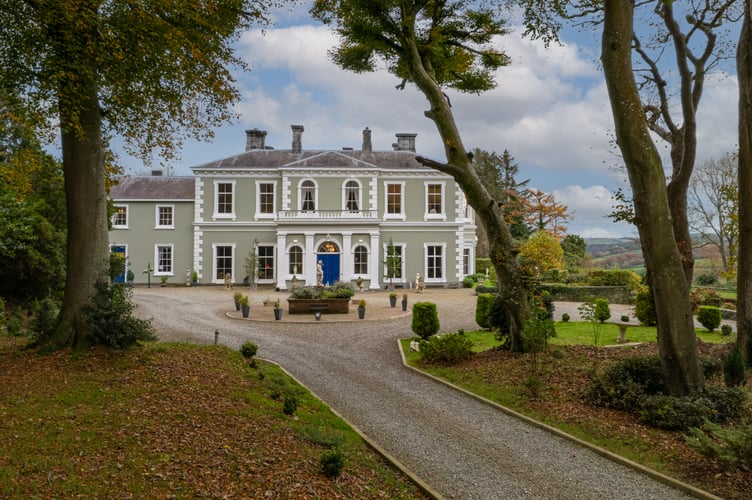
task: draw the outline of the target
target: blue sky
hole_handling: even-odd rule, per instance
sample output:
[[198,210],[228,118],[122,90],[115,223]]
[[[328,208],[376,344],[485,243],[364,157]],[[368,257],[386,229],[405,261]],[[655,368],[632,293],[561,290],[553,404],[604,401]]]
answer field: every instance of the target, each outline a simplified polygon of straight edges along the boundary
[[[522,28],[511,24],[512,33],[494,42],[511,57],[512,63],[496,72],[497,88],[478,96],[448,92],[466,147],[501,152],[507,148],[519,166],[518,180],[530,179],[529,186],[551,193],[575,215],[568,231],[586,237],[637,236],[634,227],[614,223],[606,218],[612,204],[609,196],[618,187],[628,187],[617,150],[613,147],[613,125],[605,84],[597,62],[599,33],[564,33],[563,44],[545,48],[542,43],[522,38]],[[330,30],[307,16],[305,7],[298,6],[295,11],[277,11],[277,27],[246,32],[237,45],[239,54],[252,67],[250,72],[236,74],[242,98],[235,108],[241,120],[218,129],[213,143],[186,143],[181,159],[173,165],[176,175],[190,175],[190,167],[244,151],[246,129],[257,128],[268,131],[267,145],[282,149],[291,147],[291,124],[304,124],[303,149],[360,148],[363,128],[371,128],[374,149],[390,149],[397,132],[417,132],[416,147],[420,154],[442,160],[441,141],[432,122],[422,115],[428,103],[414,87],[396,90],[397,80],[385,71],[367,74],[355,74],[342,71],[329,61],[326,51],[337,43]],[[718,73],[710,74],[698,115],[699,131],[698,163],[737,149],[737,90],[735,74]],[[144,173],[144,168],[134,159],[122,155],[121,160],[130,173]]]

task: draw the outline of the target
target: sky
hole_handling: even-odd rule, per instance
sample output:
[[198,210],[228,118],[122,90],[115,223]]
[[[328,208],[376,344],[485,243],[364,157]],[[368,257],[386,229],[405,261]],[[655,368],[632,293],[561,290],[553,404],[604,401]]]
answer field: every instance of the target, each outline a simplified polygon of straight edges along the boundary
[[[551,194],[574,215],[568,231],[583,237],[636,237],[636,228],[623,223],[614,223],[607,218],[613,204],[610,196],[618,188],[628,189],[626,175],[613,142],[613,122],[603,76],[598,65],[599,33],[565,31],[561,45],[553,44],[546,48],[542,42],[523,38],[521,26],[511,23],[511,33],[493,42],[511,58],[511,64],[496,71],[497,88],[479,95],[447,91],[465,146],[501,153],[507,148],[519,167],[518,181],[530,179],[528,186]],[[245,147],[245,130],[255,128],[268,131],[266,144],[279,149],[290,149],[292,139],[291,124],[304,125],[303,149],[361,148],[363,128],[370,127],[374,150],[390,150],[396,133],[417,133],[416,149],[419,154],[441,160],[445,159],[440,139],[433,123],[423,115],[429,104],[415,87],[395,88],[399,81],[385,70],[357,75],[337,68],[329,59],[326,52],[338,42],[331,30],[307,16],[307,9],[298,5],[294,11],[275,11],[277,24],[263,31],[255,29],[245,33],[237,43],[238,54],[249,64],[251,71],[235,74],[242,98],[235,108],[241,119],[216,130],[212,143],[188,142],[173,167],[175,175],[191,175],[190,167],[241,153]],[[737,85],[732,63],[722,71],[709,74],[698,115],[698,164],[737,149]],[[120,155],[128,173],[144,173],[144,167],[135,159]],[[665,144],[656,144],[665,155]]]

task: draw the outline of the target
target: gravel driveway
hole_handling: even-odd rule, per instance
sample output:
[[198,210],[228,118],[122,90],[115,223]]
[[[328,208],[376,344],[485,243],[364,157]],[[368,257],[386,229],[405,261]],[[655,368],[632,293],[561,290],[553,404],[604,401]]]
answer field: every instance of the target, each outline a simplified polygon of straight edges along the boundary
[[[228,317],[232,304],[232,292],[213,287],[135,289],[134,298],[139,316],[152,319],[161,340],[212,343],[216,328],[220,331],[219,342],[234,349],[249,340],[259,344],[259,356],[279,363],[331,407],[445,498],[478,499],[602,499],[606,498],[655,499],[690,498],[685,494],[560,437],[510,416],[463,393],[402,367],[396,339],[412,336],[409,316],[389,318],[388,313],[378,314],[376,304],[389,301],[385,292],[367,292],[370,320],[346,322],[323,321],[306,323],[286,321],[245,321]],[[422,296],[410,295],[411,304],[417,297],[437,303],[443,332],[474,328],[474,297],[469,290],[429,290]],[[252,304],[259,304],[266,296],[276,297],[275,292],[256,292],[251,297]]]

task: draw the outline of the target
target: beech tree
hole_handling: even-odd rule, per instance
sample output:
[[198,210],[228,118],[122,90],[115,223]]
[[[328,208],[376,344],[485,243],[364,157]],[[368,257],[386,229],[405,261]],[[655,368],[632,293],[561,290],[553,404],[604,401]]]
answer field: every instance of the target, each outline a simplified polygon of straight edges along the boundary
[[752,0],[745,0],[743,21],[737,49],[737,76],[739,84],[739,149],[738,160],[739,244],[739,254],[737,270],[738,295],[737,306],[737,344],[747,363],[752,365],[752,4]]
[[90,333],[83,310],[92,303],[98,286],[108,281],[109,255],[105,171],[108,137],[121,135],[143,159],[156,152],[169,159],[187,135],[201,139],[211,136],[211,128],[232,117],[229,106],[239,98],[229,68],[244,64],[233,55],[231,43],[241,32],[265,17],[267,3],[259,0],[208,0],[198,3],[161,0],[127,1],[101,0],[6,0],[0,4],[0,59],[4,68],[0,74],[0,88],[20,89],[23,107],[45,114],[59,127],[67,209],[67,275],[58,329],[42,341],[54,346],[85,347]]
[[315,18],[334,26],[341,39],[340,44],[331,52],[333,60],[345,69],[357,72],[374,71],[381,62],[385,63],[390,72],[401,80],[400,88],[411,82],[428,100],[429,110],[424,113],[435,125],[442,139],[447,162],[439,162],[418,156],[420,162],[452,176],[461,187],[489,236],[490,257],[499,279],[499,293],[504,322],[509,333],[513,350],[522,350],[521,334],[524,322],[531,316],[527,287],[516,258],[517,250],[501,209],[480,180],[457,127],[445,87],[467,92],[481,92],[495,86],[491,72],[508,63],[507,57],[490,45],[493,37],[505,34],[504,24],[495,9],[467,0],[315,0],[312,12]]

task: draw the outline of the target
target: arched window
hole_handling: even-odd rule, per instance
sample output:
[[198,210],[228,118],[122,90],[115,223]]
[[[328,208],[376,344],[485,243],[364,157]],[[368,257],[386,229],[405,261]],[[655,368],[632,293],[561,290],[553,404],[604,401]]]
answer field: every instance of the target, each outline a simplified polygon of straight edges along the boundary
[[368,274],[368,251],[366,247],[362,245],[360,245],[354,248],[354,273],[358,275],[364,274]]
[[358,183],[353,180],[349,180],[345,185],[345,209],[351,212],[355,212],[359,211],[360,187]]
[[301,211],[316,211],[316,186],[314,182],[310,180],[304,180],[300,185],[300,191]]
[[292,246],[289,250],[289,274],[295,275],[304,273],[303,268],[303,249],[299,246]]

